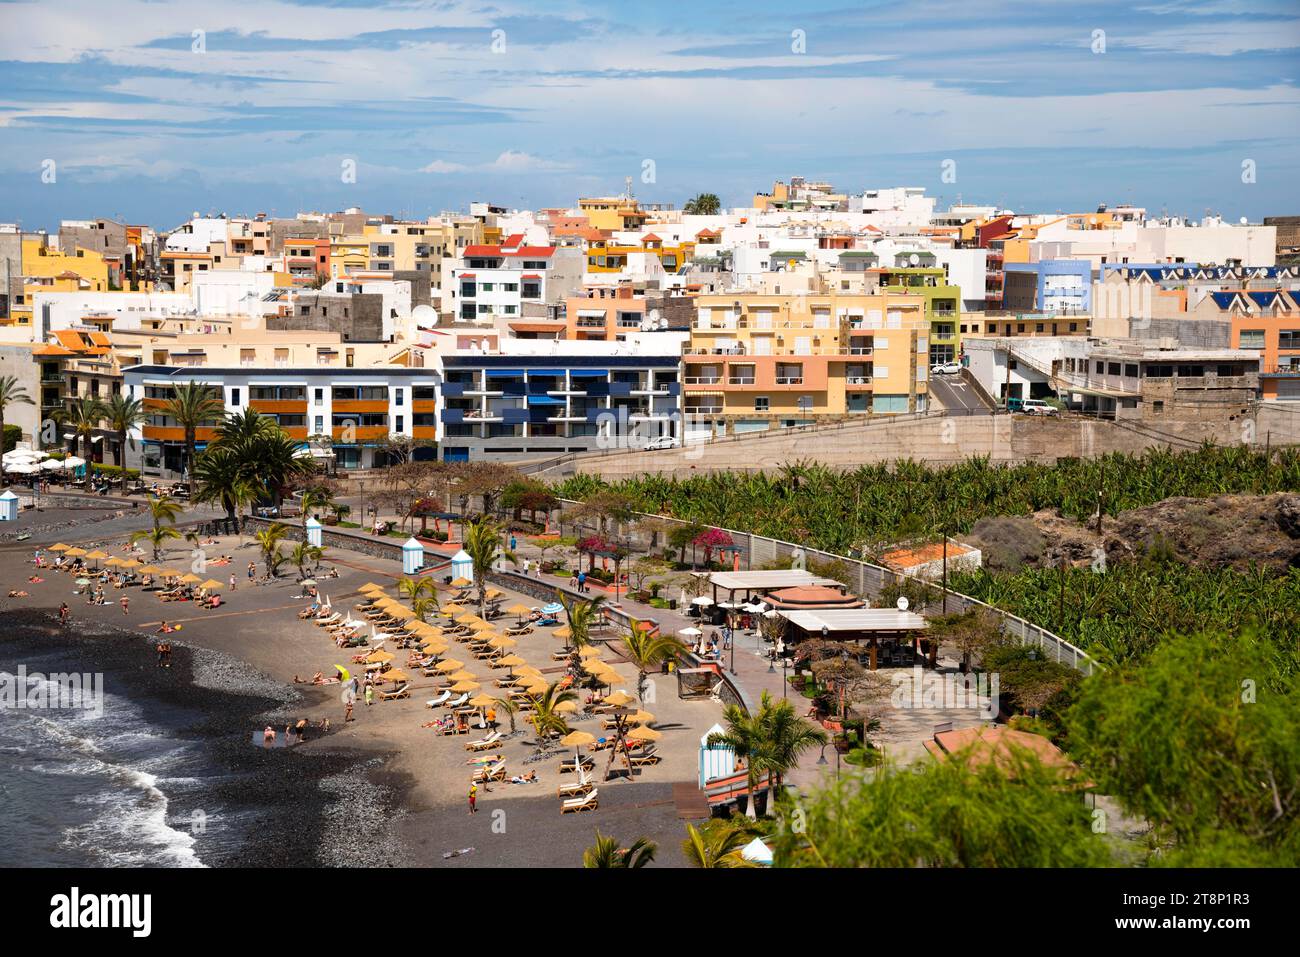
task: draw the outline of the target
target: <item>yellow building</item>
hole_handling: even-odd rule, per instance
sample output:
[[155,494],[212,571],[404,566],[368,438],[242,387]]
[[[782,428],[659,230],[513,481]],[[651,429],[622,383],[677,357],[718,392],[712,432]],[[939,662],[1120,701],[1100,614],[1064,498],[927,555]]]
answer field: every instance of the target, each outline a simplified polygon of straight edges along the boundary
[[646,221],[649,215],[641,209],[637,200],[626,196],[612,197],[580,198],[578,206],[581,212],[586,215],[589,225],[594,229],[606,231],[619,231],[638,230]]
[[638,254],[652,255],[657,257],[666,272],[675,273],[694,255],[695,243],[687,241],[672,245],[665,245],[660,237],[652,233],[641,238],[640,245],[621,244],[608,240],[594,240],[589,242],[587,248],[587,274],[604,274],[617,273],[627,268],[629,257]]
[[777,295],[743,294],[701,295],[697,302],[697,318],[682,360],[683,412],[720,420],[737,432],[864,414],[892,414],[926,409],[929,324],[924,297],[896,292],[871,295]]

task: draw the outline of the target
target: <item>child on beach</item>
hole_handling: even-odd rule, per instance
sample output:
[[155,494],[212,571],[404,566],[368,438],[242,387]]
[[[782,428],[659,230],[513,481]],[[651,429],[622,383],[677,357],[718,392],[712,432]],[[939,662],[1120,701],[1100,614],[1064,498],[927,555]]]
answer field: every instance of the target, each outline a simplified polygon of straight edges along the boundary
[[124,595],[119,601],[124,615],[129,615],[129,597]]
[[476,803],[477,797],[477,785],[471,784],[468,795],[469,809],[469,814],[475,814],[477,811]]
[[70,617],[69,607],[66,602],[61,604],[59,611],[59,616],[61,625],[65,626],[69,623]]

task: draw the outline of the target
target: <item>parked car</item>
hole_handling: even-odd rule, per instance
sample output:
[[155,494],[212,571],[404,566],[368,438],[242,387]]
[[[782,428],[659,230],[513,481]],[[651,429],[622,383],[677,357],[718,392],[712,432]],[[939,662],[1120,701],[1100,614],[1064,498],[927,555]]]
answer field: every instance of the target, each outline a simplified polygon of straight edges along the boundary
[[1041,399],[1022,399],[1020,403],[1019,411],[1029,415],[1042,415],[1053,416],[1058,415],[1060,410],[1056,407]]
[[935,375],[957,375],[961,373],[962,369],[961,363],[954,361],[938,363],[931,367],[931,373]]
[[675,448],[680,446],[680,440],[673,436],[669,435],[664,435],[648,440],[643,447],[646,450],[654,450]]

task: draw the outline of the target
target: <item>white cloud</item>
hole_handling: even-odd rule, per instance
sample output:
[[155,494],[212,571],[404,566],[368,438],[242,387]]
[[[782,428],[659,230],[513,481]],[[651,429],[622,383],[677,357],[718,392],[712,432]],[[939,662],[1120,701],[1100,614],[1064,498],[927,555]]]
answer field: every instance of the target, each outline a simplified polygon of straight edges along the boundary
[[462,164],[448,162],[441,160],[436,160],[421,169],[420,172],[431,174],[447,174],[466,171],[468,167]]
[[491,165],[492,169],[505,172],[519,172],[539,170],[557,170],[566,169],[567,165],[542,159],[526,152],[514,150],[506,150],[500,154]]
[[518,173],[538,171],[557,171],[569,169],[566,164],[544,159],[520,150],[507,149],[499,154],[494,161],[475,167],[469,165],[441,160],[436,160],[421,168],[420,172],[432,174],[447,174],[464,172],[474,169],[481,171],[505,173]]

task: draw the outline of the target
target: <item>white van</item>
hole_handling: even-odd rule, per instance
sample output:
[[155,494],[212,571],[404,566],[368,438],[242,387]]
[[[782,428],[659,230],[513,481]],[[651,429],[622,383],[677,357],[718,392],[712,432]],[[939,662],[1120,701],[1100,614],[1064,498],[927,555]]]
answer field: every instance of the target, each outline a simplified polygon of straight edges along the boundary
[[1041,399],[1023,399],[1020,404],[1020,411],[1026,414],[1033,415],[1043,415],[1054,416],[1059,414],[1059,409],[1052,405]]

